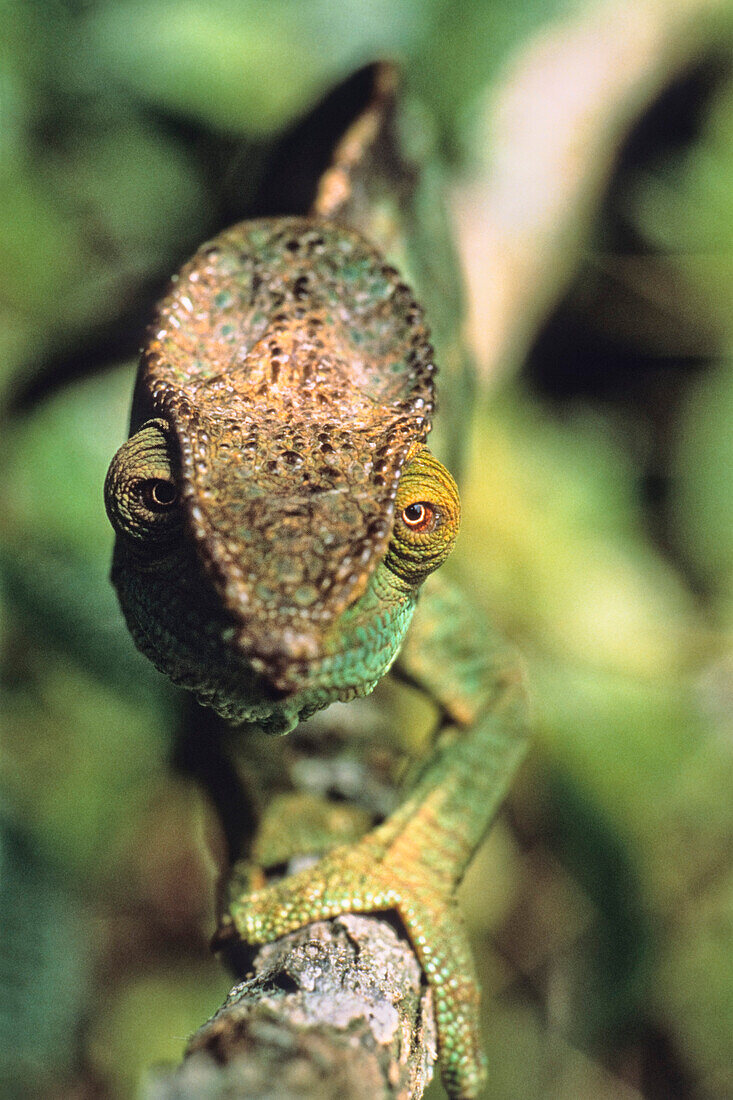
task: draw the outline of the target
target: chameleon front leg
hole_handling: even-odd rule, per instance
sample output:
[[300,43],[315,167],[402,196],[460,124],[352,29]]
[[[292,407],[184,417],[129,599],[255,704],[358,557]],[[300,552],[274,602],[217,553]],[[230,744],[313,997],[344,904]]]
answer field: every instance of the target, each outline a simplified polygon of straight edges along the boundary
[[401,659],[401,672],[435,697],[446,717],[436,748],[404,802],[389,818],[354,845],[336,848],[316,864],[273,885],[236,899],[230,908],[230,919],[241,938],[252,944],[268,942],[312,922],[349,912],[397,911],[433,989],[442,1076],[447,1090],[453,1098],[477,1097],[483,1078],[483,1062],[478,1035],[479,996],[470,949],[455,900],[455,891],[474,852],[488,828],[526,747],[526,717],[521,667],[515,653],[499,641],[451,587],[436,577],[429,580]]

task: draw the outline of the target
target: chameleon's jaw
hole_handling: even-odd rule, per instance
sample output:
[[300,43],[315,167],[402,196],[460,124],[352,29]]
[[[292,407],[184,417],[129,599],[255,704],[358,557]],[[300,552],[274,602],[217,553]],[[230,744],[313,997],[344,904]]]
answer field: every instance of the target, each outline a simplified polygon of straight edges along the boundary
[[129,628],[138,648],[174,683],[193,692],[201,702],[232,723],[255,725],[271,733],[285,733],[313,712],[334,702],[367,693],[387,670],[401,643],[402,603],[394,613],[387,599],[373,591],[374,577],[362,598],[348,608],[335,624],[312,624],[303,616],[292,615],[283,627],[273,621],[256,633],[257,646],[253,646],[246,601],[239,616],[224,607],[219,594],[189,546],[153,566],[143,564],[126,539],[118,538],[113,561],[112,578]]
[[311,632],[301,630],[295,625],[278,632],[262,637],[258,649],[253,652],[247,644],[248,634],[234,638],[234,645],[242,660],[246,662],[254,673],[271,685],[274,694],[278,696],[290,696],[302,690],[324,658],[322,639]]
[[263,682],[274,698],[285,699],[317,686],[328,680],[335,650],[340,650],[338,625],[319,630],[307,617],[294,616],[284,624],[276,620],[269,624],[256,624],[255,630],[245,616],[233,630],[226,632],[229,647],[235,660]]
[[269,629],[258,634],[258,647],[252,647],[246,621],[227,633],[227,648],[247,676],[256,678],[261,690],[284,707],[297,708],[302,716],[336,701],[368,693],[389,669],[399,650],[413,614],[418,590],[403,586],[384,563],[378,563],[363,595],[348,606],[336,621],[314,624],[305,616],[293,616],[284,628],[272,622]]

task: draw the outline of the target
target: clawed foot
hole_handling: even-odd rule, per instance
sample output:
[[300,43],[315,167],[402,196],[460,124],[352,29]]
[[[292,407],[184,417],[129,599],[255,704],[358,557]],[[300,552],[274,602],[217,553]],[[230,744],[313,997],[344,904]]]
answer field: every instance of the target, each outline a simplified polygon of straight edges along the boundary
[[353,846],[337,848],[317,863],[277,883],[243,896],[230,906],[230,917],[239,936],[251,945],[269,942],[315,921],[351,912],[396,911],[405,927],[433,991],[443,1083],[452,1098],[468,1100],[477,1096],[485,1073],[478,1037],[479,995],[470,948],[450,889],[415,854],[402,852],[398,843],[387,847],[379,841],[379,829]]

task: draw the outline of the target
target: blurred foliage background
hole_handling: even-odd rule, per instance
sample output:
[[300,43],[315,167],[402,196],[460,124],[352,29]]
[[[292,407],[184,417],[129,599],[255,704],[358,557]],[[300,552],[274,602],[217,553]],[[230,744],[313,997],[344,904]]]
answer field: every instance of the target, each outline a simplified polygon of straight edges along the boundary
[[0,633],[3,651],[0,750],[0,1094],[9,1097],[127,1098],[136,1095],[146,1066],[180,1056],[186,1037],[220,1004],[229,982],[210,954],[218,827],[197,788],[170,767],[182,700],[132,648],[107,579],[112,538],[100,496],[106,465],[125,435],[137,346],[165,279],[203,239],[250,211],[278,140],[340,82],[375,57],[401,58],[408,97],[421,101],[445,182],[468,277],[470,339],[483,383],[464,488],[465,520],[456,570],[527,655],[537,740],[510,802],[463,888],[483,981],[491,1098],[721,1098],[733,1095],[733,662],[729,645],[733,613],[733,98],[730,3],[510,0],[268,0],[0,0],[0,248]]

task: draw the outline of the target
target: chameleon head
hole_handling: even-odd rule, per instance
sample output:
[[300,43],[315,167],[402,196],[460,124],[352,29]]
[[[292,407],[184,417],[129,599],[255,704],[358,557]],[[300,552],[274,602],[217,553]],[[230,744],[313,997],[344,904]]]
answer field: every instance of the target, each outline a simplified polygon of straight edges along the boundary
[[408,627],[421,583],[449,554],[457,535],[460,507],[454,479],[424,446],[432,403],[432,354],[419,306],[397,275],[356,233],[309,219],[280,219],[237,226],[203,248],[183,270],[159,310],[144,354],[134,403],[132,436],[113,458],[105,485],[106,510],[117,533],[112,575],[133,638],[155,665],[231,721],[253,723],[272,732],[287,732],[302,718],[333,701],[369,692],[394,661]]

